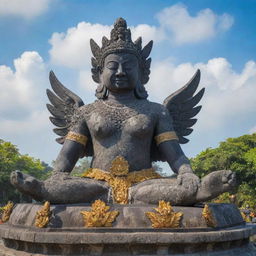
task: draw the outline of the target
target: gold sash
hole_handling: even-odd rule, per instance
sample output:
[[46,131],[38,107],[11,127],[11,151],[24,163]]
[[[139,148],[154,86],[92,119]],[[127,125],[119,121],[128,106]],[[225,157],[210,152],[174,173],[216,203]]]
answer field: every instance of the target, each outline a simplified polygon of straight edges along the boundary
[[[154,169],[153,168],[145,169],[139,171],[129,172],[128,174],[128,169],[124,170],[123,168],[118,174],[117,169],[119,168],[111,168],[109,173],[100,169],[94,168],[90,168],[81,176],[84,177],[91,178],[99,180],[106,181],[112,189],[112,192],[113,198],[116,203],[123,204],[127,204],[128,202],[128,191],[129,189],[133,184],[141,182],[146,180],[159,178],[163,177],[160,174],[156,173]],[[119,166],[117,167],[120,167],[120,158],[119,161]],[[113,167],[114,163],[112,166]]]

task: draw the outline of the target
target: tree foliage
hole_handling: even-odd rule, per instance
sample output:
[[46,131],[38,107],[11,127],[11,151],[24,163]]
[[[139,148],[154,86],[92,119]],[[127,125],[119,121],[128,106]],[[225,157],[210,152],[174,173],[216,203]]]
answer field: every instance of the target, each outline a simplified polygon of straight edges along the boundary
[[37,178],[42,180],[47,178],[52,168],[47,164],[31,157],[27,155],[20,154],[18,149],[16,146],[9,142],[4,141],[0,139],[0,204],[6,203],[9,199],[15,202],[19,202],[22,198],[21,194],[12,186],[9,180],[10,179],[10,175],[12,171],[19,170],[23,172],[31,175]]
[[[250,135],[245,135],[235,138],[229,138],[225,141],[220,143],[219,147],[215,148],[208,148],[204,151],[203,151],[194,158],[191,159],[191,163],[193,168],[198,176],[202,177],[213,171],[220,170],[231,170],[235,172],[237,176],[237,180],[239,185],[240,185],[237,193],[239,202],[242,206],[246,204],[254,208],[256,207],[256,133]],[[225,196],[223,195],[223,201]]]
[[89,158],[82,158],[84,159],[80,159],[77,164],[74,168],[71,173],[72,176],[76,176],[80,177],[89,167],[90,169],[91,159]]

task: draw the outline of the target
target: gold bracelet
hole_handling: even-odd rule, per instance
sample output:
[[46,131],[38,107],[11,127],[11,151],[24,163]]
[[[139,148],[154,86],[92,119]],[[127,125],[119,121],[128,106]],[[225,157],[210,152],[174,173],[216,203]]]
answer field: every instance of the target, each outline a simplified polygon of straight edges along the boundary
[[171,140],[179,140],[175,132],[173,131],[169,131],[171,132],[165,132],[158,135],[154,137],[155,140],[157,145],[158,145],[163,142]]
[[71,131],[67,134],[66,139],[73,141],[74,141],[81,144],[85,146],[88,139],[86,136],[73,132],[71,132]]

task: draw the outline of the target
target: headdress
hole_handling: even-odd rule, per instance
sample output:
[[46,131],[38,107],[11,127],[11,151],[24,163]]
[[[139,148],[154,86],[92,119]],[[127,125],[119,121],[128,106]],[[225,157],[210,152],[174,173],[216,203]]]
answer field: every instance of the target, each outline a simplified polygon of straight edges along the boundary
[[94,57],[91,59],[93,68],[92,69],[92,77],[95,82],[99,83],[99,71],[103,66],[105,57],[112,53],[117,53],[121,52],[130,53],[136,55],[138,59],[140,66],[142,69],[141,79],[141,83],[144,84],[149,80],[150,66],[151,62],[151,58],[148,58],[152,48],[153,43],[152,39],[142,50],[142,40],[140,36],[134,43],[131,39],[131,31],[127,27],[126,21],[122,18],[118,18],[115,23],[110,35],[110,40],[104,36],[102,39],[102,45],[101,49],[93,39],[90,40],[91,49]]

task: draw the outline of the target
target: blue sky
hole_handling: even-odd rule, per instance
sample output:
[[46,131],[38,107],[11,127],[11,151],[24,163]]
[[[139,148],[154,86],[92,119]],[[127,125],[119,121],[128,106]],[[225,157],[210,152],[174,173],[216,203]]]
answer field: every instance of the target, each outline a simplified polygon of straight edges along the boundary
[[220,141],[256,131],[256,46],[256,1],[248,0],[208,1],[204,0],[186,1],[152,0],[104,0],[72,0],[0,0],[0,32],[1,36],[0,59],[0,87],[2,92],[0,96],[0,138],[13,142],[20,148],[22,153],[26,153],[50,163],[55,158],[60,148],[55,141],[45,105],[48,101],[45,94],[45,89],[50,87],[48,80],[48,70],[54,70],[59,79],[68,87],[89,103],[95,99],[94,92],[96,86],[90,78],[90,59],[89,40],[92,36],[98,43],[103,35],[109,37],[109,32],[115,19],[120,16],[126,19],[134,36],[142,36],[144,44],[151,39],[155,40],[152,55],[151,79],[146,86],[152,101],[162,102],[164,98],[182,86],[190,79],[197,68],[201,68],[202,76],[200,87],[206,87],[205,97],[202,102],[203,106],[189,143],[183,147],[185,153],[190,157],[209,147],[216,147]]
[[[49,2],[48,7],[42,14],[31,19],[25,19],[20,15],[0,15],[0,27],[2,36],[0,53],[1,55],[1,64],[5,64],[12,65],[13,59],[19,56],[26,50],[33,50],[38,51],[45,60],[49,60],[48,51],[50,47],[48,41],[53,32],[64,32],[70,27],[76,26],[81,21],[111,25],[118,15],[127,19],[131,27],[140,24],[158,25],[155,15],[164,8],[180,3],[184,4],[188,9],[191,16],[195,15],[201,10],[209,8],[217,14],[228,13],[234,17],[235,21],[231,29],[218,37],[207,40],[203,43],[170,48],[172,55],[179,57],[180,61],[184,60],[193,61],[205,61],[218,55],[227,58],[231,61],[234,68],[238,71],[242,68],[244,62],[255,56],[255,42],[256,37],[254,25],[256,17],[255,10],[256,4],[255,0],[237,1],[230,0],[222,1],[175,1],[158,0],[138,1],[133,0],[125,1],[104,1],[100,0],[90,1],[81,0],[77,1],[54,0]],[[206,49],[198,54],[194,54],[194,50],[198,50],[199,44]]]

